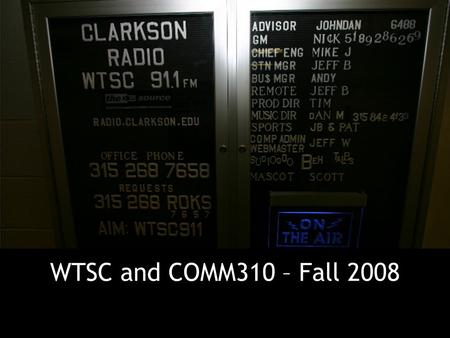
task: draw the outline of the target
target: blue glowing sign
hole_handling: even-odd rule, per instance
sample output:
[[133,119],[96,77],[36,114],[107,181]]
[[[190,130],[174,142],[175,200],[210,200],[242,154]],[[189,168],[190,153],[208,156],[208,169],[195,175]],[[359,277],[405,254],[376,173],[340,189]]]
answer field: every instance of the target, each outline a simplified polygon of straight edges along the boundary
[[277,222],[276,247],[349,247],[351,239],[353,219],[353,212],[328,212],[316,211],[302,212],[285,211],[277,213]]

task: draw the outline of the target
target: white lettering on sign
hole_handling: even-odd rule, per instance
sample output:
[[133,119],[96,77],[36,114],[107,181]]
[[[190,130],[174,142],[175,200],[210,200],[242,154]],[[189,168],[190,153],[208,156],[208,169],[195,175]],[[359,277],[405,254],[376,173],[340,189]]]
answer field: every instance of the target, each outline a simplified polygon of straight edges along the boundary
[[296,25],[297,25],[296,21],[261,21],[257,22],[254,22],[252,26],[252,31],[254,32],[273,31],[296,31]]
[[316,25],[316,30],[360,30],[362,27],[362,20],[358,19],[360,20],[321,20],[317,26]]
[[107,49],[107,58],[109,67],[139,66],[160,66],[164,65],[164,50],[161,48],[153,48],[155,49],[147,48],[143,48],[121,49],[109,48],[111,49]]
[[187,31],[186,20],[180,21],[170,21],[156,22],[152,21],[148,22],[143,21],[133,22],[109,23],[108,34],[101,34],[97,23],[83,23],[81,26],[81,37],[83,42],[104,42],[143,41],[168,40],[187,40]]

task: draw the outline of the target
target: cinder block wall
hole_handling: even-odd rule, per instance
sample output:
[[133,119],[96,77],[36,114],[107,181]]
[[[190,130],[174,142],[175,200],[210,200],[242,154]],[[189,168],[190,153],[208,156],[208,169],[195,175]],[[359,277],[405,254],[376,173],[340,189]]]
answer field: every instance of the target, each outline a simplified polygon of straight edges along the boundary
[[[439,141],[438,145],[429,207],[427,215],[427,219],[423,243],[424,248],[450,248],[450,214],[449,210],[450,200],[450,77],[450,65],[447,65],[443,76],[446,76],[446,91],[443,116],[439,134]],[[448,46],[447,51],[450,55],[450,46]],[[450,45],[450,36],[446,39]]]
[[51,205],[48,166],[35,113],[33,108],[34,102],[31,84],[31,76],[27,53],[24,28],[20,0],[0,0],[1,67],[0,128],[0,248],[52,248],[56,247],[54,214],[55,208]]

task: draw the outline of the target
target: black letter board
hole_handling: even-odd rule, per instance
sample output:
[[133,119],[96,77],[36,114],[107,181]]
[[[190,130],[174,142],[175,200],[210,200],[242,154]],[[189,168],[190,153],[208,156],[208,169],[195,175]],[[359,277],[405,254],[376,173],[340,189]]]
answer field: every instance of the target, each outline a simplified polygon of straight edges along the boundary
[[[398,246],[420,90],[428,20],[428,11],[410,11],[292,12],[252,12],[251,17],[250,65],[251,113],[250,129],[251,139],[251,221],[253,246],[299,247],[328,246],[394,247]],[[271,212],[270,198],[275,192],[297,193],[301,195],[313,193],[318,204],[274,205]],[[343,205],[338,193],[359,195],[365,202],[356,208]],[[346,228],[344,232],[331,234],[325,230],[339,227]],[[358,219],[349,233],[351,219]],[[330,203],[330,193],[336,203]],[[321,202],[321,192],[325,202]]]
[[49,30],[60,121],[76,235],[79,247],[134,247],[141,246],[214,247],[216,243],[216,189],[214,51],[212,14],[168,15],[64,18],[49,18]]

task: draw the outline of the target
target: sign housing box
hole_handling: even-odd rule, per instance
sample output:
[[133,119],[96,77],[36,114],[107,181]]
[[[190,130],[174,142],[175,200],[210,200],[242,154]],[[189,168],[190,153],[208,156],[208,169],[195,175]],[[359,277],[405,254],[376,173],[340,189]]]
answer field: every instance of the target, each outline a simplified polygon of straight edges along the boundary
[[402,0],[369,2],[352,0],[322,1],[303,0],[294,2],[286,0],[274,1],[237,1],[233,0],[197,1],[144,1],[106,0],[102,1],[32,0],[22,0],[26,24],[28,28],[28,46],[32,46],[35,94],[40,104],[37,108],[41,129],[45,130],[51,156],[55,196],[61,228],[62,246],[69,247],[77,246],[61,127],[48,23],[50,18],[103,17],[119,17],[135,15],[165,15],[209,13],[213,15],[214,37],[216,155],[218,247],[247,247],[251,245],[250,206],[250,120],[250,50],[251,38],[250,22],[252,13],[323,13],[403,11],[426,11],[428,22],[418,105],[409,166],[401,228],[400,247],[420,246],[425,219],[425,209],[428,204],[429,187],[433,166],[435,144],[438,138],[434,133],[438,130],[443,107],[437,107],[436,98],[441,66],[445,62],[442,58],[442,50],[447,27],[448,7],[445,0]]

